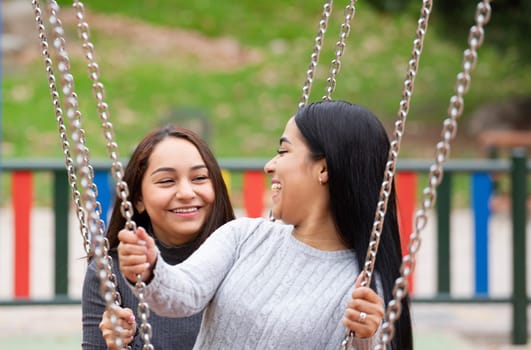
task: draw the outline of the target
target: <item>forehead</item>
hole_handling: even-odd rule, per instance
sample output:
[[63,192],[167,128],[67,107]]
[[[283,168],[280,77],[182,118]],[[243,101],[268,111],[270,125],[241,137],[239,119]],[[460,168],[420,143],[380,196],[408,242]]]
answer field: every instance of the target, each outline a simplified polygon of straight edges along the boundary
[[197,148],[189,141],[183,138],[171,137],[166,137],[155,146],[149,158],[149,167],[160,166],[160,163],[169,164],[192,163],[196,164],[204,162]]
[[281,142],[284,141],[294,144],[301,142],[302,142],[302,137],[293,117],[288,120],[284,132],[281,138]]

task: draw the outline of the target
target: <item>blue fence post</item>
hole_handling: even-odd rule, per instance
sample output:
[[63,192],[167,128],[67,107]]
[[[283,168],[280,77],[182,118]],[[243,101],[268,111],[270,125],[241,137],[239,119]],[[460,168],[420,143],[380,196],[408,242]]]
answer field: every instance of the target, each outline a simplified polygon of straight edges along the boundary
[[472,174],[472,201],[474,221],[474,232],[475,242],[474,246],[475,258],[475,294],[481,296],[487,296],[489,289],[489,261],[488,257],[489,249],[488,241],[489,237],[488,232],[488,226],[490,214],[489,200],[491,196],[493,184],[490,174],[482,172]]
[[100,170],[95,170],[94,175],[94,182],[98,189],[98,200],[101,206],[102,210],[100,214],[101,219],[105,222],[106,226],[108,222],[109,209],[113,198],[113,194],[109,179],[109,175],[108,171]]

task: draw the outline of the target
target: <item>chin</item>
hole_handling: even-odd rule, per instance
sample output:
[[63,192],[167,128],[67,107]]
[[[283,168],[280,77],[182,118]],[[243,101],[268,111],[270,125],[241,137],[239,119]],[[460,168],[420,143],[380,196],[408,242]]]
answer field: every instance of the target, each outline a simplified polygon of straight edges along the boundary
[[191,226],[188,226],[184,228],[181,226],[179,229],[179,231],[175,232],[177,236],[189,238],[192,240],[199,234],[199,231],[201,227],[201,225],[195,225]]
[[287,224],[289,220],[287,221],[285,220],[287,219],[283,217],[281,213],[277,213],[273,211],[273,216],[276,221],[280,221]]

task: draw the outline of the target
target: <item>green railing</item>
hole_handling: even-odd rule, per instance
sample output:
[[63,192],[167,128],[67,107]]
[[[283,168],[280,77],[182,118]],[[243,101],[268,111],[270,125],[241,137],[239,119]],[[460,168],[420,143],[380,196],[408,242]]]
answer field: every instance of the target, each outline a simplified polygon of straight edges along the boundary
[[[513,312],[513,344],[527,344],[527,306],[531,301],[526,290],[526,234],[527,214],[526,203],[528,196],[528,176],[531,172],[531,162],[527,160],[525,150],[514,148],[511,159],[459,159],[451,160],[444,164],[444,178],[438,189],[436,212],[437,250],[437,281],[436,294],[432,297],[413,297],[413,302],[426,303],[511,303]],[[456,174],[506,174],[510,182],[513,263],[512,270],[513,277],[512,296],[505,298],[497,298],[477,292],[472,297],[460,298],[451,295],[450,246],[450,230],[453,195],[455,191],[453,181]],[[68,284],[68,219],[71,197],[64,163],[57,160],[4,160],[0,165],[0,172],[2,176],[30,173],[52,173],[54,227],[55,225],[54,297],[48,300],[36,300],[28,297],[0,300],[0,306],[70,304],[78,304],[80,300],[69,297]],[[219,159],[221,167],[231,174],[262,173],[266,159]],[[428,173],[431,162],[427,160],[402,159],[398,163],[398,174],[408,172],[416,174],[419,178]],[[97,160],[91,163],[95,171],[108,172],[110,168],[110,162]],[[418,187],[412,191],[418,191],[426,185],[418,181]],[[240,184],[242,192],[248,191],[245,186]],[[265,185],[259,191],[265,191]]]

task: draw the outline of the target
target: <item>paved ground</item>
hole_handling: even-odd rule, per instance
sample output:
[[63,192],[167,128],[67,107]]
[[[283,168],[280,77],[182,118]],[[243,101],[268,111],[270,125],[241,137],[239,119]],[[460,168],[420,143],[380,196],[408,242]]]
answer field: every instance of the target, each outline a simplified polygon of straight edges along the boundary
[[[414,304],[413,308],[415,329],[415,341],[416,349],[444,350],[469,350],[473,349],[496,350],[518,350],[531,349],[531,337],[527,345],[515,346],[510,346],[510,310],[503,305],[481,306],[434,305]],[[63,350],[80,348],[81,330],[81,315],[80,306],[0,307],[0,349],[7,349],[28,350],[37,348],[43,350]]]
[[[511,346],[511,324],[512,316],[510,306],[503,304],[482,304],[468,305],[415,303],[412,308],[416,349],[459,350],[479,349],[494,350],[531,349],[531,337],[527,345]],[[65,306],[12,306],[0,307],[0,349],[15,349],[22,350],[38,348],[43,350],[52,349],[60,350],[80,348],[81,330],[81,314],[79,305]],[[48,298],[53,289],[53,244],[52,237],[53,227],[50,210],[37,208],[33,212],[31,224],[31,235],[30,292],[33,298]],[[452,216],[452,294],[456,296],[470,296],[473,292],[473,238],[471,232],[471,217],[468,210],[456,210]],[[510,222],[508,212],[493,214],[490,225],[489,250],[490,262],[489,287],[491,295],[499,297],[510,296],[511,276]],[[435,219],[430,217],[431,222],[423,234],[422,246],[417,256],[417,267],[415,273],[415,296],[431,296],[435,290],[435,259],[436,253],[434,227]],[[12,297],[13,279],[13,225],[12,212],[5,208],[0,210],[0,300],[8,300]],[[76,220],[72,216],[71,221],[69,289],[72,297],[79,298],[85,267],[80,235],[76,229]],[[531,308],[528,308],[528,334],[531,334]],[[531,291],[531,268],[528,268],[528,291]],[[531,239],[527,239],[528,251],[531,251]],[[531,220],[528,224],[528,232],[531,232]]]

